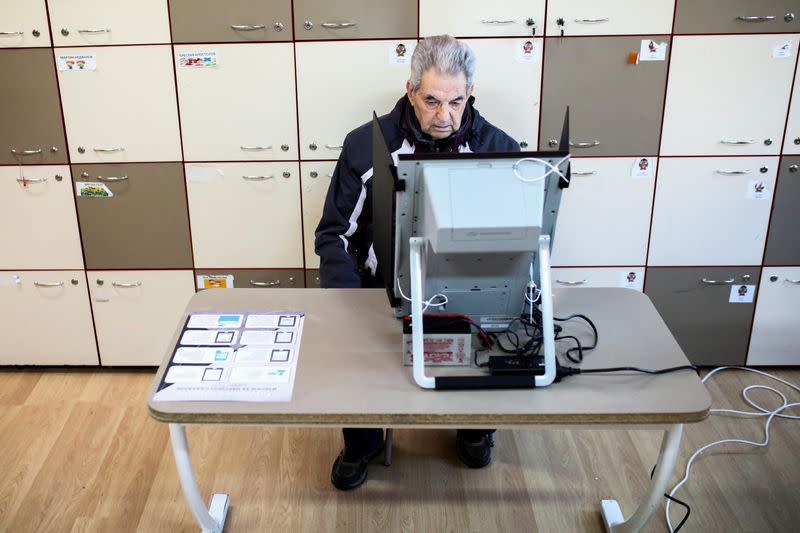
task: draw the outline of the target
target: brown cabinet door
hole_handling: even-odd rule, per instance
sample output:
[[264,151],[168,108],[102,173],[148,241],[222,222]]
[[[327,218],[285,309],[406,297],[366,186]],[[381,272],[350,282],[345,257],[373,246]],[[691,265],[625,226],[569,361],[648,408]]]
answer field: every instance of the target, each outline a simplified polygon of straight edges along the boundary
[[172,0],[169,1],[173,43],[227,42],[268,41],[291,41],[293,37],[291,19],[291,0],[274,0],[267,2],[255,0],[227,0],[223,2],[216,0]]
[[53,53],[51,49],[8,49],[0,51],[0,113],[2,124],[0,131],[0,164],[55,164],[68,162],[58,89],[55,74]]
[[179,163],[143,163],[139,164],[101,164],[72,166],[72,179],[75,184],[82,182],[99,183],[106,187],[112,196],[80,196],[76,198],[87,269],[192,269],[192,260],[183,166]]
[[310,269],[305,271],[305,283],[307,288],[321,288],[320,274],[318,269]]
[[[208,283],[204,276],[227,277],[225,288],[303,288],[304,284],[303,275],[303,270],[297,269],[201,269],[195,271],[198,289],[213,288],[214,282]],[[232,282],[232,286],[228,283]]]
[[796,0],[684,0],[677,0],[674,34],[744,33],[797,32],[800,27],[797,16],[800,16],[800,3]]
[[784,157],[781,162],[777,183],[774,192],[775,196],[767,241],[764,263],[768,265],[784,265],[791,266],[800,265],[800,239],[798,235],[800,231],[800,212],[797,208],[800,203],[800,157]]
[[380,2],[373,0],[294,0],[294,23],[296,40],[329,39],[401,38],[415,38],[417,34],[417,16],[418,2],[413,0],[395,0]]

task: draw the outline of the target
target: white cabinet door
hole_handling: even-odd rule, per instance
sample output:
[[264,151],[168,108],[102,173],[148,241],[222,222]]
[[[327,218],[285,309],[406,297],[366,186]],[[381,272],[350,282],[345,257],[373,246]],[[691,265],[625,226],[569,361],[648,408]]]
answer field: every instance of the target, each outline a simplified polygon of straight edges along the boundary
[[764,267],[761,277],[747,362],[748,366],[761,365],[800,365],[800,315],[797,311],[800,307],[800,267]]
[[401,42],[406,45],[406,57],[410,60],[416,41],[359,41],[355,42],[330,42],[296,43],[301,159],[338,159],[345,136],[353,129],[371,120],[373,111],[380,116],[390,112],[399,98],[405,95],[406,82],[409,78],[409,63],[397,63],[393,59],[397,45]]
[[4,199],[4,208],[0,210],[0,269],[83,269],[84,265],[69,166],[26,166],[14,167],[0,167],[0,198]]
[[800,153],[800,70],[798,70],[795,75],[792,95],[790,105],[783,148],[783,153],[796,155]]
[[[779,153],[786,116],[798,42],[797,34],[779,35],[693,36],[678,36],[674,38],[667,92],[660,155],[746,155]],[[785,54],[780,49],[785,43],[789,43],[789,51]]]
[[330,161],[321,161],[319,162],[305,162],[301,164],[302,202],[304,238],[305,265],[307,269],[319,269],[319,258],[314,251],[315,241],[315,231],[321,217],[328,189],[336,162]]
[[0,321],[3,325],[3,340],[0,344],[0,365],[98,365],[97,351],[85,275],[82,270],[74,271],[36,271],[0,272]]
[[146,365],[157,366],[162,362],[176,327],[189,300],[195,291],[193,271],[188,270],[170,271],[92,271],[88,273],[89,285],[100,352],[100,361],[103,366],[126,365]]
[[[187,161],[274,160],[297,159],[297,124],[293,48],[292,43],[269,43],[265,44],[231,44],[174,46],[185,156]],[[181,59],[181,54],[201,54],[209,51],[216,54],[216,67],[187,67]],[[333,101],[324,98],[328,106],[328,118],[334,109]]]
[[483,0],[420,0],[419,32],[422,37],[433,35],[447,34],[459,37],[470,36],[529,36],[542,34],[544,26],[544,0],[509,0],[502,2],[487,2]]
[[587,35],[661,34],[671,34],[675,0],[653,0],[646,2],[632,2],[628,0],[549,0],[547,14],[547,36],[560,36],[563,28],[564,36]]
[[145,44],[170,43],[170,33],[167,0],[110,1],[106,0],[49,0],[48,4],[52,26],[54,30],[54,46],[104,45],[141,43]]
[[744,157],[740,158],[661,158],[659,166],[652,225],[648,265],[662,266],[701,265],[761,265],[771,206],[771,196],[775,184],[778,162],[778,157]]
[[641,267],[617,267],[613,268],[552,268],[552,284],[554,288],[614,287],[629,288],[642,292],[643,288],[645,269]]
[[195,268],[303,268],[303,255],[301,221],[299,168],[297,162],[249,163],[186,164],[186,174]]
[[[488,121],[503,130],[518,142],[523,144],[523,149],[534,150],[538,142],[538,135],[542,66],[542,39],[471,39],[466,41],[473,49],[476,55],[475,90],[474,88],[475,106]],[[533,45],[532,49],[525,47],[526,43]]]
[[0,0],[0,44],[0,48],[9,47],[50,47],[50,35],[45,0]]
[[72,163],[95,162],[134,162],[179,161],[181,156],[176,97],[171,49],[169,45],[153,46],[100,47],[96,48],[59,48],[54,51],[57,63],[60,55],[96,55],[96,70],[59,70],[58,75]]
[[656,158],[576,158],[571,160],[571,180],[568,188],[563,188],[554,241],[552,263],[557,266],[622,265],[645,265],[652,201],[655,180]]

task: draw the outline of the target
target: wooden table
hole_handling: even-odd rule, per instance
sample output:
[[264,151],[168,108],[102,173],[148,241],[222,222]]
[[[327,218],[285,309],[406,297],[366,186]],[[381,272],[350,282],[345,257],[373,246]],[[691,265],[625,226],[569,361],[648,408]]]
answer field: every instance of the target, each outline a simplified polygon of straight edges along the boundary
[[[264,424],[285,426],[386,427],[509,427],[577,424],[666,426],[658,464],[646,497],[632,517],[625,521],[616,500],[603,500],[600,505],[608,531],[638,531],[660,505],[676,460],[683,424],[701,421],[708,415],[711,399],[698,377],[691,370],[656,376],[641,374],[597,374],[573,376],[548,387],[531,390],[441,391],[421,389],[414,383],[410,367],[402,366],[400,322],[394,317],[382,289],[229,289],[202,291],[193,296],[177,328],[149,394],[149,411],[156,420],[169,423],[173,447],[183,488],[193,512],[204,531],[223,531],[228,495],[215,494],[209,509],[205,506],[196,483],[185,437],[185,424]],[[292,400],[288,402],[157,402],[152,399],[189,312],[297,310],[306,313]],[[601,337],[597,348],[587,354],[581,368],[624,366],[659,368],[686,365],[688,361],[647,296],[629,289],[557,289],[554,293],[556,317],[584,313],[594,321]],[[587,345],[591,340],[591,331],[578,320],[563,324],[567,334],[578,336]],[[480,371],[461,368],[436,368],[428,372],[438,375]]]

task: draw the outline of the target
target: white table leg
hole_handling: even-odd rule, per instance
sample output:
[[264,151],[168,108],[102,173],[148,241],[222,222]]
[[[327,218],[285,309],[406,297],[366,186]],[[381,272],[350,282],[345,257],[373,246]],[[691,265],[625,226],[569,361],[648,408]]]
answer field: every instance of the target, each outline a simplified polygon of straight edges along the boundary
[[202,533],[222,533],[229,505],[229,495],[217,493],[212,495],[210,505],[208,509],[204,505],[196,480],[189,452],[184,425],[171,423],[169,425],[172,447],[184,495],[193,514],[200,525]]
[[674,424],[664,432],[657,466],[644,500],[635,512],[629,519],[625,520],[617,500],[601,500],[601,511],[607,533],[619,533],[638,532],[646,524],[663,502],[665,492],[667,492],[669,480],[676,464],[683,427],[683,424]]

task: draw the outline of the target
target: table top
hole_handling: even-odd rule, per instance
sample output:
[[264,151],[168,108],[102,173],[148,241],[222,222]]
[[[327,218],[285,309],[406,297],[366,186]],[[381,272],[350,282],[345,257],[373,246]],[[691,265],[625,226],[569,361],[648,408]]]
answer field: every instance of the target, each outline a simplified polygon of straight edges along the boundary
[[[193,295],[171,341],[148,395],[150,414],[159,421],[177,423],[230,423],[319,426],[446,427],[499,427],[546,424],[664,424],[703,421],[711,405],[710,396],[694,371],[682,371],[655,376],[636,373],[614,374],[586,374],[568,377],[547,387],[524,390],[441,391],[421,389],[414,383],[411,368],[402,364],[402,323],[395,317],[383,289],[209,289]],[[165,370],[186,318],[190,312],[265,311],[294,310],[306,313],[291,402],[156,402],[152,398]],[[581,368],[632,366],[657,369],[689,364],[687,359],[646,294],[629,289],[603,288],[555,289],[554,295],[556,317],[577,313],[587,314],[599,330],[598,348],[585,353]],[[585,345],[592,341],[591,330],[579,321],[562,322],[566,334],[578,336]],[[465,367],[427,367],[428,375],[476,374],[482,371]],[[575,343],[556,341],[559,355]]]

